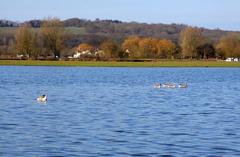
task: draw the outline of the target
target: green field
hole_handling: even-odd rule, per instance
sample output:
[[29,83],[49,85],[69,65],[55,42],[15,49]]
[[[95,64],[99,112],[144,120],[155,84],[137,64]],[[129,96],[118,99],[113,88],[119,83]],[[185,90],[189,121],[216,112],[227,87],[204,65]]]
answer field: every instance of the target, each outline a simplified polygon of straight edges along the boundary
[[214,61],[167,61],[147,62],[126,62],[106,61],[49,61],[29,60],[0,60],[0,65],[11,66],[72,66],[93,67],[240,67],[240,62],[234,62]]
[[16,32],[17,28],[15,27],[0,27],[0,35],[9,35],[14,36]]
[[65,29],[67,33],[77,35],[85,34],[86,33],[86,29],[83,27],[66,27]]

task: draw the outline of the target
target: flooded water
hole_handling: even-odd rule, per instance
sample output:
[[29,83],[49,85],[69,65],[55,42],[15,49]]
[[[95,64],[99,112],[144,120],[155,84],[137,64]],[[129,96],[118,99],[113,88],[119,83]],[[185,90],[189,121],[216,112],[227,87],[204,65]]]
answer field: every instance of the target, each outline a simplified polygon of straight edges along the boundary
[[[1,66],[0,72],[0,156],[7,157],[21,157],[82,156],[171,156],[240,156],[240,68],[234,68],[108,68],[48,67],[7,67]],[[158,82],[188,83],[188,88],[184,89],[177,88],[173,89],[153,89],[153,84]],[[48,95],[48,103],[37,103],[36,98],[44,93]]]

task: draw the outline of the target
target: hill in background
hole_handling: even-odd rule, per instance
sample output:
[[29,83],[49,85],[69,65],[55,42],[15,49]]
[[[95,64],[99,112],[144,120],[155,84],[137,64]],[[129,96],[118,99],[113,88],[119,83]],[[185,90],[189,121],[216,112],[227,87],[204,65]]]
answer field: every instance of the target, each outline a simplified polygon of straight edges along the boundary
[[[118,42],[122,41],[127,37],[131,35],[136,35],[146,37],[151,37],[158,38],[169,39],[176,43],[178,42],[180,32],[188,25],[178,24],[152,24],[132,22],[124,22],[116,20],[101,20],[97,19],[93,21],[82,19],[76,18],[73,18],[62,21],[68,32],[71,36],[71,38],[68,42],[69,47],[75,46],[83,42],[87,42],[94,45],[97,45],[104,40],[108,39],[112,39]],[[24,24],[30,24],[33,28],[38,28],[41,26],[42,20],[32,20],[21,23],[14,22],[6,20],[0,20],[0,27],[17,27]],[[216,42],[223,36],[231,31],[225,31],[218,29],[213,30],[202,28],[203,35],[209,38],[214,42]],[[4,33],[9,35],[13,34],[15,30],[10,28],[1,28],[0,35]]]

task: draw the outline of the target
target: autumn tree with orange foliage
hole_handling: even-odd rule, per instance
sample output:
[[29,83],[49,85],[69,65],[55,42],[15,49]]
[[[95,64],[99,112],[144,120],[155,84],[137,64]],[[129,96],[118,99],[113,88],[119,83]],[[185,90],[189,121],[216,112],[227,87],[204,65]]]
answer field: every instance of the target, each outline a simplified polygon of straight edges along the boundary
[[94,47],[92,45],[85,43],[83,43],[79,45],[76,50],[77,50],[77,52],[87,51],[91,51],[90,52],[94,50]]
[[131,36],[124,40],[124,41],[122,45],[122,49],[125,51],[128,50],[130,54],[130,58],[152,58],[150,59],[157,58],[165,58],[163,59],[170,58],[174,59],[174,53],[176,50],[176,46],[172,41],[164,39],[163,40],[159,40],[154,38],[150,38],[144,37],[146,38],[141,38],[137,36]]
[[223,37],[222,38],[217,45],[216,48],[226,56],[224,57],[240,57],[240,34],[238,33],[231,33]]
[[166,59],[164,58],[170,59],[174,59],[174,53],[176,49],[176,45],[171,41],[166,39],[161,39],[163,40],[159,40],[157,43],[157,53],[159,58],[163,58]]
[[144,39],[140,40],[139,45],[139,50],[141,54],[141,57],[146,58],[152,58],[156,57],[157,53],[157,49],[156,45],[158,41],[157,39],[151,38],[142,38]]
[[101,50],[103,50],[104,54],[105,57],[110,58],[117,58],[119,55],[119,50],[118,46],[114,41],[108,40],[106,41],[104,41],[100,46]]
[[141,55],[139,51],[139,43],[141,39],[141,38],[137,36],[130,36],[126,39],[125,39],[121,46],[123,51],[127,53],[129,53],[129,57],[132,58],[139,58]]

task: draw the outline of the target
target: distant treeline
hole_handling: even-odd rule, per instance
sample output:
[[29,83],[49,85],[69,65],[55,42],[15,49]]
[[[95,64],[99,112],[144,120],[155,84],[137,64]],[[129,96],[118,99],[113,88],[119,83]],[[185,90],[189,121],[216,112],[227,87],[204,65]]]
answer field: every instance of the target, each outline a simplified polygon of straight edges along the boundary
[[[172,24],[151,24],[131,22],[123,22],[116,20],[101,20],[97,19],[93,21],[75,18],[69,19],[62,21],[56,18],[48,18],[50,19],[38,20],[32,20],[21,23],[13,22],[5,20],[0,20],[0,58],[13,58],[17,56],[26,56],[26,58],[36,59],[43,58],[63,58],[74,54],[75,52],[88,51],[95,55],[97,51],[101,51],[101,55],[97,55],[98,59],[104,58],[105,59],[127,58],[134,59],[162,59],[189,58],[202,59],[213,58],[240,57],[240,37],[239,32],[217,30],[211,30],[202,28],[190,27],[186,25]],[[89,58],[89,54],[85,56]],[[90,57],[95,59],[95,57]]]
[[[64,27],[73,27],[84,28],[85,31],[84,36],[78,37],[78,33],[75,34],[74,39],[80,42],[87,39],[93,44],[97,43],[97,39],[102,40],[106,38],[110,38],[121,41],[125,38],[132,35],[136,35],[146,37],[151,37],[171,40],[177,44],[179,38],[180,32],[185,28],[189,26],[181,24],[151,24],[132,22],[123,22],[116,20],[101,20],[97,19],[93,21],[89,20],[74,18],[72,18],[62,21]],[[16,27],[28,24],[29,25],[34,28],[40,28],[44,21],[45,20],[32,20],[21,23],[14,22],[5,20],[0,20],[0,27]],[[219,40],[222,36],[227,34],[229,31],[223,31],[218,29],[212,30],[201,28],[203,34],[212,40],[215,41]],[[76,45],[80,43],[74,43]],[[94,41],[94,38],[98,38],[96,39]]]

